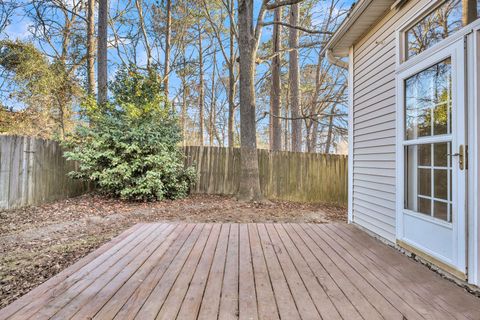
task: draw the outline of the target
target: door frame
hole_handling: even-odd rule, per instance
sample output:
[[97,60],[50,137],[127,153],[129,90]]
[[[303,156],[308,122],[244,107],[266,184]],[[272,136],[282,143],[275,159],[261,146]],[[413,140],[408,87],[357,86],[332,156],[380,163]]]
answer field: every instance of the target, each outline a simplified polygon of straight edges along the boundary
[[[419,62],[424,58],[445,47],[461,38],[467,38],[467,63],[469,67],[467,71],[467,85],[468,89],[466,114],[468,121],[467,143],[469,147],[468,153],[467,194],[467,260],[468,267],[467,271],[468,283],[473,284],[480,287],[480,201],[479,197],[480,193],[480,19],[476,20],[445,39],[406,61],[402,61],[404,44],[404,33],[408,26],[434,6],[439,4],[439,0],[428,2],[419,10],[396,28],[395,42],[396,54],[396,74]],[[399,216],[402,212],[403,206],[403,194],[400,201],[399,191],[403,192],[403,173],[399,173],[399,169],[403,170],[403,152],[400,159],[398,136],[400,128],[397,116],[396,131],[396,184],[397,188],[396,205],[396,239],[400,238],[401,227]],[[397,86],[395,95],[396,111],[398,115],[399,94]]]
[[480,165],[479,161],[480,157],[480,19],[470,25],[471,33],[467,35],[467,58],[466,62],[467,70],[467,99],[468,128],[467,137],[469,145],[469,152],[468,156],[469,166],[469,170],[467,178],[468,188],[467,196],[468,220],[468,227],[467,225],[468,237],[467,241],[468,247],[468,282],[480,287],[480,202],[479,198],[480,188]]
[[[455,275],[466,280],[467,268],[467,238],[466,227],[467,208],[465,195],[467,190],[466,177],[466,170],[458,171],[458,175],[453,175],[452,189],[456,191],[452,194],[453,212],[457,212],[455,221],[451,223],[439,220],[405,209],[404,204],[405,192],[404,188],[405,170],[404,148],[408,145],[417,145],[418,142],[405,140],[404,80],[447,58],[452,56],[452,77],[454,81],[452,85],[452,102],[456,105],[455,112],[451,119],[456,121],[452,124],[452,134],[448,136],[427,137],[419,139],[424,143],[434,143],[440,140],[451,141],[452,145],[452,152],[456,152],[456,146],[460,144],[466,145],[466,102],[467,96],[461,88],[465,88],[465,45],[461,38],[427,55],[423,55],[422,60],[396,73],[397,119],[397,238],[397,244],[419,255]],[[404,221],[407,217],[417,223],[425,223],[425,227],[430,228],[432,232],[443,233],[446,241],[450,241],[447,236],[451,235],[452,247],[450,256],[444,255],[437,251],[428,249],[428,239],[415,241],[405,235]],[[458,159],[453,161],[452,168],[456,168]]]

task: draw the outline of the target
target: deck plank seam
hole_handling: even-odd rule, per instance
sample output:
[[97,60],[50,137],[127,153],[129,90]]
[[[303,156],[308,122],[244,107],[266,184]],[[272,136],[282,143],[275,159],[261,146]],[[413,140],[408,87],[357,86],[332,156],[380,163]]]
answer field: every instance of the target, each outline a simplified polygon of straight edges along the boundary
[[[61,320],[65,318],[60,314],[65,313],[64,309],[74,308],[74,312],[71,317],[74,318],[76,313],[79,311],[82,306],[75,307],[75,303],[80,303],[80,301],[76,298],[94,285],[97,281],[99,279],[103,278],[107,275],[111,278],[107,278],[106,283],[97,291],[100,291],[106,286],[122,272],[123,268],[118,270],[117,272],[112,275],[109,275],[111,268],[109,268],[100,274],[88,284],[74,296],[65,304],[61,307],[53,314],[48,318],[54,320],[56,319]],[[129,252],[119,260],[116,262],[126,260],[124,268],[127,268],[130,264],[135,262],[138,258],[138,255],[133,256],[129,255],[132,252],[137,249],[142,249],[142,251],[151,244],[150,238],[156,236],[156,234],[160,234],[170,226],[166,225],[162,225],[158,227],[154,225],[151,232],[139,243]],[[90,301],[92,297],[88,297],[86,303]]]
[[[177,318],[181,309],[181,307],[186,297],[197,272],[198,268],[201,263],[204,256],[205,251],[212,243],[213,240],[215,245],[216,246],[220,232],[220,228],[215,224],[207,224],[206,227],[211,229],[207,230],[208,234],[205,240],[198,256],[193,258],[193,261],[188,259],[187,260],[184,266],[181,270],[175,282],[171,287],[171,289],[166,299],[165,300],[163,308],[160,309],[157,315],[156,319],[161,319],[166,317],[161,315],[165,307],[166,309],[166,303],[169,302],[169,299],[173,299],[179,295],[181,296],[181,301],[177,304],[172,306],[176,309],[174,317]],[[191,270],[191,275],[186,278],[187,284],[183,292],[183,298],[176,290],[172,297],[172,293],[175,287],[179,282],[179,278],[184,272]],[[185,270],[188,262],[192,262],[195,266],[191,269]]]
[[[194,235],[196,224],[187,224],[186,229],[191,228],[186,234],[182,234],[179,239],[183,238],[182,242],[177,246],[173,245],[176,249],[172,254],[167,261],[164,269],[160,269],[157,267],[162,265],[161,261],[146,277],[145,280],[150,279],[148,278],[153,277],[153,281],[157,276],[159,277],[155,284],[147,291],[149,291],[142,303],[138,305],[138,307],[132,317],[135,317],[136,315],[141,309],[151,293],[155,288],[158,283],[163,277],[187,241],[192,237],[194,237]],[[131,293],[123,305],[118,309],[114,315],[113,319],[118,319],[122,313],[127,312],[126,306],[141,292],[141,286],[138,287]],[[171,253],[171,251],[168,252]]]
[[[156,284],[145,298],[141,306],[138,307],[133,319],[137,319],[139,314],[143,309],[149,301],[152,296],[152,294],[159,286],[163,278],[168,272],[170,268],[175,261],[181,251],[184,248],[185,244],[185,242],[180,248],[177,253]],[[189,251],[188,252],[187,258],[186,257],[184,262],[185,262],[188,257],[188,256],[193,249],[200,236],[204,226],[196,224],[189,237],[188,237],[186,242],[189,240],[193,233],[193,239],[194,239],[190,249],[185,249]],[[198,234],[194,234],[194,233],[197,228],[199,228]],[[119,315],[117,314],[116,318]]]
[[[285,224],[282,224],[282,228],[284,229],[286,234],[297,249],[307,265],[313,274],[317,282],[327,294],[331,300],[331,298],[329,294],[328,294],[324,284],[322,284],[312,266],[308,261],[304,253],[301,252],[298,242],[292,238],[292,231],[295,235],[303,244],[303,239],[299,237],[296,231],[292,227],[290,232],[285,228]],[[320,263],[311,250],[304,242],[304,247],[311,255],[318,264],[325,272],[332,283],[336,288],[341,293],[343,298],[345,298],[356,313],[359,317],[363,319],[362,315],[352,302],[348,297],[348,295],[344,292],[339,284],[335,280],[330,273],[326,271],[324,266]],[[339,313],[342,318],[345,319],[341,314],[339,307],[338,308],[332,299],[331,301]],[[287,226],[291,227],[289,223]]]
[[[93,261],[105,255],[108,257],[120,250],[122,246],[120,246],[123,242],[127,242],[131,236],[135,239],[138,235],[134,231],[146,226],[139,224],[138,227],[134,226],[125,232],[131,232],[122,238],[123,234],[116,237],[112,241],[120,239],[119,241],[112,246],[109,246],[108,243],[102,246],[98,250],[104,251],[100,254],[96,256],[93,252],[72,265],[52,278],[48,280],[25,295],[20,299],[15,301],[0,312],[0,316],[5,317],[5,319],[9,319],[31,304],[32,300],[28,299],[36,295],[42,295],[62,283],[60,278],[65,278],[64,281],[70,277],[75,273],[80,271],[84,268],[88,267]],[[109,254],[110,249],[115,249],[118,245],[119,249],[112,254]]]
[[[297,312],[301,319],[301,313],[299,307],[295,298],[295,296],[292,291],[291,284],[288,282],[281,264],[277,255],[277,253],[273,244],[273,243],[270,238],[266,229],[265,224],[261,223],[263,224],[259,224],[265,229],[266,236],[268,237],[268,241],[269,241],[272,248],[273,253],[278,264],[280,268],[281,273],[283,277],[282,280],[284,280],[289,290],[290,296],[291,296]],[[266,246],[269,243],[265,243]],[[267,267],[268,269],[268,265],[267,263]]]
[[[409,287],[401,286],[401,280],[397,279],[394,274],[387,274],[383,273],[381,269],[374,260],[370,267],[366,265],[361,261],[356,252],[355,253],[355,257],[353,254],[349,254],[367,269],[383,283],[387,287],[414,310],[416,311],[424,318],[432,313],[439,316],[438,311],[434,305],[416,292],[410,289]],[[420,301],[422,301],[423,305],[427,306],[427,309],[419,310],[411,299],[410,295],[415,297]],[[340,236],[336,243],[346,251],[351,252],[347,247],[348,242],[347,244]],[[324,231],[333,241],[335,241],[332,234],[331,235],[332,230],[327,227],[326,228],[330,230],[330,234]],[[391,287],[395,285],[399,285],[397,289]],[[452,313],[450,317],[456,318]],[[387,276],[391,281],[386,281]],[[445,310],[443,311],[449,313],[449,312]],[[353,245],[349,245],[353,248]],[[392,281],[396,283],[391,283]]]
[[[113,299],[118,292],[122,290],[127,283],[136,275],[138,271],[144,267],[148,263],[150,258],[168,241],[172,243],[178,239],[181,234],[187,227],[187,225],[175,225],[174,229],[167,235],[165,237],[164,241],[160,242],[156,248],[152,252],[150,256],[146,259],[144,261],[118,288],[115,292],[113,292],[110,296],[103,304],[93,315],[92,318],[95,318],[98,313]],[[158,262],[161,261],[167,252],[168,248],[166,248],[162,254],[158,258]],[[153,264],[145,275],[145,279],[155,267],[155,264]],[[169,240],[172,235],[175,235],[173,239]]]
[[[88,275],[94,274],[95,269],[81,276],[77,274],[76,277],[79,279],[74,278],[73,283],[68,282],[67,287],[60,288],[58,292],[53,292],[49,295],[42,297],[43,299],[34,301],[31,305],[34,305],[30,308],[28,308],[20,318],[29,317],[33,316],[33,314],[40,316],[38,313],[39,310],[46,312],[45,308],[51,307],[51,303],[55,301],[69,290],[76,286],[83,281],[89,281]],[[120,260],[127,254],[127,252],[119,254],[125,247],[133,244],[135,247],[148,236],[149,232],[144,238],[141,234],[137,234],[135,238],[130,242],[126,243],[121,249],[112,255],[109,256],[98,265],[97,268],[104,266],[113,256],[116,262]],[[154,228],[149,228],[148,225],[145,229],[152,233]],[[138,243],[134,242],[140,238],[141,239]],[[58,285],[65,286],[65,282]],[[17,314],[12,318],[17,318],[18,316]],[[117,253],[121,256],[116,257]],[[95,280],[95,278],[90,280]],[[70,280],[71,278],[67,279]]]
[[[384,319],[384,317],[374,304],[370,301],[368,296],[358,286],[358,284],[354,283],[348,275],[342,269],[338,268],[338,265],[332,259],[324,250],[311,236],[306,230],[299,225],[295,225],[294,229],[297,233],[308,246],[308,244],[304,237],[307,237],[308,241],[314,245],[321,253],[329,259],[331,263],[342,276],[356,292],[362,298],[363,302],[366,302],[369,307],[377,313],[380,318]],[[313,255],[315,256],[318,261],[322,264],[325,269],[331,276],[340,288],[342,287],[331,273],[328,267],[323,264],[317,254],[312,250]],[[352,303],[364,319],[365,317],[362,312],[352,300]],[[303,231],[303,236],[303,238],[301,234],[297,229],[298,228]]]
[[[434,296],[435,300],[431,301],[430,303],[434,302],[434,307],[439,308],[455,316],[452,312],[454,310],[449,310],[444,307],[444,304],[456,309],[456,305],[446,299],[442,296]],[[378,254],[369,247],[363,246],[359,247],[356,241],[341,228],[336,228],[336,226],[332,226],[337,231],[343,234],[342,240],[349,243],[349,239],[353,241],[354,245],[351,246],[357,248],[362,248],[366,250],[376,257],[379,258]],[[410,273],[402,274],[397,273],[393,273],[393,277],[395,277],[399,282],[402,279],[398,276],[404,276],[412,282],[413,288],[408,289],[415,292],[419,296],[423,296],[416,291],[419,290],[424,293],[428,294],[428,292],[421,286],[415,283],[416,280],[411,277]],[[366,255],[367,258],[379,268],[381,268],[382,259],[373,259],[370,255]],[[397,265],[393,264],[391,267],[398,271],[405,271],[399,269]],[[427,281],[426,286],[432,287]],[[436,301],[437,298],[443,302]],[[472,318],[468,317],[470,320],[476,320]],[[412,267],[417,267],[414,265],[409,265]],[[379,243],[383,246],[385,244]],[[396,254],[399,252],[392,252]]]
[[250,261],[253,278],[253,286],[255,294],[256,312],[257,319],[260,319],[258,298],[257,285],[255,275],[255,270],[253,260],[253,255],[251,241],[249,229],[248,224],[246,226],[246,231],[248,242],[249,251],[250,257]]
[[211,225],[212,224],[204,224],[199,235],[199,236],[196,241],[182,265],[177,274],[174,281],[173,280],[172,284],[168,290],[166,295],[159,308],[158,309],[157,313],[154,318],[159,320],[159,314],[161,313],[163,306],[164,308],[165,303],[168,299],[178,279],[181,275],[183,270],[184,270],[185,266],[192,256],[192,254],[197,245],[201,245],[200,239],[205,231],[210,225],[210,229],[206,231],[209,235],[206,235],[205,243],[202,247],[202,253],[208,239],[210,236],[212,230]]
[[[306,230],[310,230],[314,235],[325,247],[324,251],[329,257],[335,257],[339,261],[335,264],[341,267],[346,268],[351,271],[350,276],[355,275],[359,277],[357,285],[363,285],[365,288],[358,288],[362,293],[366,288],[371,290],[370,294],[374,294],[378,299],[375,305],[372,304],[377,311],[384,317],[392,312],[398,312],[399,316],[403,314],[391,304],[392,303],[387,299],[368,281],[352,266],[344,260],[344,258],[331,248],[329,244],[325,242],[325,240],[317,234],[313,228],[310,225],[302,224],[300,225]],[[374,298],[370,296],[368,297],[366,296],[367,300]],[[325,250],[329,251],[334,254],[329,254]],[[344,273],[347,277],[347,272],[345,269]],[[312,236],[313,241],[317,241],[313,238]],[[382,305],[377,303],[382,302]]]
[[[312,228],[317,235],[322,238],[325,244],[332,250],[347,264],[354,270],[355,270],[357,274],[377,292],[378,296],[381,296],[390,305],[401,314],[405,317],[410,319],[409,314],[405,314],[406,310],[402,310],[399,306],[388,299],[384,296],[384,292],[378,288],[378,285],[383,286],[391,292],[391,294],[409,307],[411,312],[415,313],[422,319],[426,318],[416,310],[410,306],[398,295],[398,293],[392,290],[374,275],[370,269],[366,268],[364,270],[367,274],[363,272],[357,272],[358,268],[353,264],[357,263],[363,266],[351,253],[347,251],[343,254],[330,243],[326,238],[330,238],[322,229],[317,226]],[[376,279],[380,283],[374,284],[374,283]],[[350,259],[346,260],[348,256]],[[372,277],[374,279],[368,279]]]
[[[322,311],[320,310],[315,302],[315,300],[307,286],[304,279],[299,271],[297,266],[292,258],[290,253],[286,247],[281,236],[279,235],[277,230],[276,230],[275,226],[272,225],[273,230],[275,230],[275,234],[276,233],[279,240],[282,244],[282,246],[286,253],[288,257],[288,258],[293,266],[295,271],[302,282],[304,288],[311,300],[313,304],[313,305],[317,311],[318,315],[323,319],[326,317],[322,316]],[[329,300],[328,295],[326,295]],[[337,309],[334,306],[335,310]]]
[[[312,277],[314,278],[326,297],[328,299],[340,318],[343,318],[337,307],[331,298],[326,291],[323,285],[318,280],[310,266],[299,250],[296,245],[290,237],[287,231],[284,229],[283,224],[276,224],[274,227],[288,254],[297,271],[300,275],[300,272],[296,263],[295,264],[296,259],[293,258],[287,247],[285,243],[285,238],[287,236],[293,247],[292,250],[295,250],[296,252],[303,261],[303,262],[308,269]],[[321,316],[321,310],[316,306],[315,300],[307,286],[304,279],[300,276],[305,286],[310,295],[311,299],[313,300],[318,312]],[[284,233],[285,233],[285,237],[280,236],[278,228],[282,228]]]

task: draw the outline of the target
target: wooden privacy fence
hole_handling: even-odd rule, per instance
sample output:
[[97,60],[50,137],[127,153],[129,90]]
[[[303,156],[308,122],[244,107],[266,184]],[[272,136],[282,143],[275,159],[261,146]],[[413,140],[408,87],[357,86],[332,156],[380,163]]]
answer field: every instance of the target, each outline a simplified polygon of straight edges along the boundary
[[[329,203],[346,206],[348,194],[347,156],[309,153],[283,152],[275,152],[259,148],[258,153],[260,177],[260,183],[263,194],[266,198],[271,199],[305,202],[318,202]],[[234,195],[238,192],[240,173],[240,149],[236,148],[210,147],[189,146],[184,148],[186,157],[185,165],[195,165],[198,173],[198,181],[192,188],[192,192],[197,193],[220,194]]]
[[30,137],[16,136],[0,136],[0,209],[8,209],[21,207],[69,197],[81,194],[88,190],[88,184],[83,182],[68,178],[67,173],[71,171],[78,165],[74,162],[65,160],[60,146],[57,142]]

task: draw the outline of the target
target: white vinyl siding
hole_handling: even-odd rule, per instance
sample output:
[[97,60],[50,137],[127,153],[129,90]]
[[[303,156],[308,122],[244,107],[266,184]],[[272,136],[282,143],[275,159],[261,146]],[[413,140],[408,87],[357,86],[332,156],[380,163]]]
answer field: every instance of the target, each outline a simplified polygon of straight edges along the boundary
[[353,156],[353,222],[367,229],[390,241],[395,243],[396,173],[395,153],[396,149],[396,122],[395,71],[398,52],[397,43],[397,29],[424,7],[430,1],[422,0],[418,1],[410,0],[399,10],[392,10],[384,17],[354,46],[353,59]]

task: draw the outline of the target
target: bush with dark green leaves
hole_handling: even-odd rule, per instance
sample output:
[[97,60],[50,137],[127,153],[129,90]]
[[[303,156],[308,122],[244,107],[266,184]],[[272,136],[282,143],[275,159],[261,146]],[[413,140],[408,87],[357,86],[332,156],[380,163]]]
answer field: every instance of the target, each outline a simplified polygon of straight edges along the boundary
[[186,196],[195,176],[194,168],[184,168],[183,156],[177,144],[182,140],[178,121],[166,102],[160,89],[158,77],[150,75],[144,75],[135,71],[119,71],[113,87],[114,99],[112,104],[100,107],[91,101],[84,104],[84,110],[91,122],[87,125],[79,126],[75,131],[64,143],[66,159],[79,162],[79,169],[69,174],[74,178],[95,182],[97,190],[109,195],[130,200],[151,200],[174,199]]

